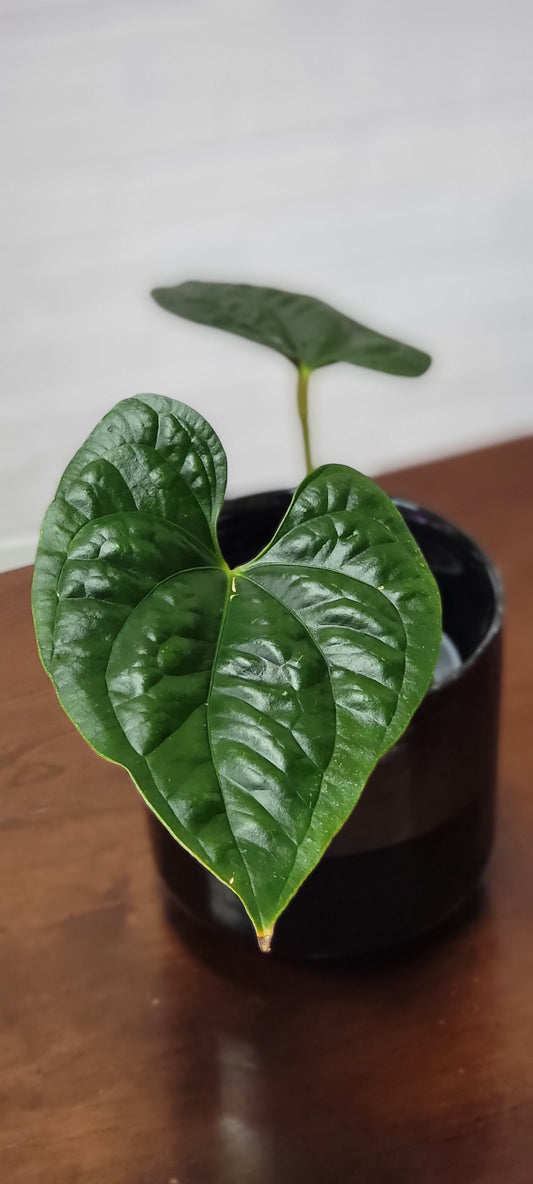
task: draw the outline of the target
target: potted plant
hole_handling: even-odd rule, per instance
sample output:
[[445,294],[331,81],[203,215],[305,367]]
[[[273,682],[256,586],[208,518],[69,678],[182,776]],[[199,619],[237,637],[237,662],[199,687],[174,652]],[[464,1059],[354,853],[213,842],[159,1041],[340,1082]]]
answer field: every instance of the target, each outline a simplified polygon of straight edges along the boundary
[[[103,418],[67,467],[43,523],[31,595],[40,655],[66,711],[96,752],[126,768],[152,811],[152,835],[160,872],[175,901],[198,917],[236,931],[255,929],[260,948],[283,951],[323,955],[379,949],[429,929],[457,906],[478,879],[491,843],[501,601],[496,574],[473,542],[436,516],[407,504],[396,506],[371,480],[344,465],[311,466],[306,387],[312,369],[340,359],[407,376],[423,373],[428,356],[365,328],[318,301],[277,291],[234,285],[187,284],[153,293],[170,311],[253,338],[286,353],[298,369],[297,397],[309,473],[293,495],[284,490],[223,505],[226,471],[223,447],[205,420],[188,406],[151,394],[123,400]],[[438,581],[442,592],[446,641],[443,649]],[[430,690],[440,652],[440,674]]]

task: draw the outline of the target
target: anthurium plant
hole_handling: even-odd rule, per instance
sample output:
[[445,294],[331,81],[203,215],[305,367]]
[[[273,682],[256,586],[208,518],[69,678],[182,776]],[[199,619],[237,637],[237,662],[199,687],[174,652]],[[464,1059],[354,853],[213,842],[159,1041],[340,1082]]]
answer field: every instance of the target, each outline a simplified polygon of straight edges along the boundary
[[[441,637],[440,599],[435,582],[403,519],[384,492],[366,476],[344,465],[327,464],[306,475],[272,540],[257,557],[231,570],[220,550],[216,527],[226,488],[226,458],[220,441],[201,415],[182,403],[156,395],[141,395],[118,402],[94,429],[66,469],[42,526],[31,595],[40,656],[66,712],[97,753],[127,769],[147,804],[178,841],[239,897],[253,922],[261,949],[269,949],[275,922],[354,807],[375,764],[403,732],[431,682]],[[217,324],[283,349],[302,373],[341,358],[401,373],[421,373],[426,356],[365,329],[317,302],[266,289],[190,284],[156,295],[160,302],[187,316]]]

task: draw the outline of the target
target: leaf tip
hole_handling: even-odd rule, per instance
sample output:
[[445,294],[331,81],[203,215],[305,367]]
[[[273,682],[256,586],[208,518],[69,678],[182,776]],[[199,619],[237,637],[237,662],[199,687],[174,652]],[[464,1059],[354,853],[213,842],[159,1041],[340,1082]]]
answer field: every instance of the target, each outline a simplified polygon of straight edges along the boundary
[[257,932],[257,937],[259,949],[263,953],[270,953],[273,934],[274,932],[274,926],[261,932]]
[[426,373],[432,364],[432,357],[423,351],[418,350],[417,368],[414,376],[419,377]]

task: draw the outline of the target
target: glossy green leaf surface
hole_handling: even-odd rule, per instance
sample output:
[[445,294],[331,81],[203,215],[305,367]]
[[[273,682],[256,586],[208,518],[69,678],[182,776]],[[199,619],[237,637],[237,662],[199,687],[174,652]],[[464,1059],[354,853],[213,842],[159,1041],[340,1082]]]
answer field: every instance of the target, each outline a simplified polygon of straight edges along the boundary
[[255,341],[282,353],[296,365],[309,371],[341,361],[388,373],[407,376],[419,376],[428,369],[431,359],[426,353],[397,341],[358,323],[327,304],[314,298],[271,288],[247,285],[190,281],[176,286],[154,289],[152,295],[156,302],[166,310],[189,320],[216,327]]
[[226,464],[223,448],[207,422],[185,405],[151,394],[121,401],[96,428],[68,466],[43,523],[33,582],[33,612],[41,657],[67,713],[97,752],[127,769],[147,802],[180,843],[239,895],[259,934],[269,934],[279,915],[354,806],[375,763],[403,731],[431,681],[440,643],[440,598],[431,574],[396,508],[372,481],[346,466],[324,465],[302,483],[273,540],[259,556],[232,572],[228,569],[217,544],[216,525],[225,490]]

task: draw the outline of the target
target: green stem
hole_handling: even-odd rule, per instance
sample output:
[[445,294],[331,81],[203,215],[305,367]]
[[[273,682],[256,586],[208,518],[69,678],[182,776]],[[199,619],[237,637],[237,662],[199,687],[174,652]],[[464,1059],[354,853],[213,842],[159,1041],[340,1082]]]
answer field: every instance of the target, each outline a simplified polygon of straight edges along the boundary
[[301,423],[307,472],[308,476],[314,469],[311,454],[308,415],[308,383],[310,371],[301,365],[298,370],[297,400],[299,416]]

